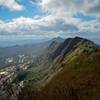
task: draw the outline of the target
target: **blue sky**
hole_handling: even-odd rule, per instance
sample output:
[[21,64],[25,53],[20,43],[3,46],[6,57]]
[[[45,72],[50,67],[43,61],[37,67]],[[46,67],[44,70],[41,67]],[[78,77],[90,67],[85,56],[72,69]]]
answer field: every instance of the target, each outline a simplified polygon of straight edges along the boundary
[[[0,6],[0,19],[3,20],[8,21],[12,19],[17,18],[21,16],[28,17],[32,18],[37,15],[38,16],[42,16],[46,15],[46,13],[42,11],[38,5],[36,0],[16,0],[16,2],[23,5],[24,7],[24,9],[20,11],[13,11],[13,12],[7,8],[2,6]],[[88,21],[96,19],[95,18],[95,16],[91,15],[92,16],[81,14],[83,13],[79,12],[77,13],[73,16],[73,17],[81,19],[83,21]],[[79,2],[82,0],[75,0]]]
[[1,37],[5,37],[3,39],[8,39],[6,38],[12,36],[12,40],[14,38],[22,38],[22,36],[26,38],[35,36],[35,38],[45,37],[45,38],[49,37],[50,38],[60,36],[64,37],[73,36],[80,36],[89,38],[93,39],[100,38],[100,0],[69,0],[71,1],[67,0],[0,0],[0,35],[0,39],[2,39]]
[[97,18],[95,16],[91,15],[85,15],[82,13],[79,12],[77,13],[72,17],[78,18],[82,21],[88,21],[95,20]]
[[30,0],[17,0],[18,2],[19,3],[23,5],[24,6],[23,10],[19,11],[13,11],[13,12],[7,8],[2,6],[0,6],[0,19],[3,20],[7,21],[12,19],[17,18],[21,16],[33,18],[32,17],[36,16],[34,15],[43,16],[45,13],[42,12],[40,8],[39,10],[39,6],[32,1]]

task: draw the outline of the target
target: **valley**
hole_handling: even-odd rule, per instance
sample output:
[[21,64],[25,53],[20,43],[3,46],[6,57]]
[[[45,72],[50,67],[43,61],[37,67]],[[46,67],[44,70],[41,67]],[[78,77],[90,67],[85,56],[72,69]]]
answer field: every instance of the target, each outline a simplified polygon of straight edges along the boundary
[[[76,37],[74,38],[70,38],[66,39],[63,41],[57,41],[60,39],[53,39],[40,54],[32,58],[33,57],[30,58],[24,55],[18,55],[18,57],[19,63],[15,64],[16,65],[11,65],[0,70],[0,73],[1,77],[0,82],[2,86],[2,88],[0,91],[0,93],[4,93],[3,97],[1,96],[2,99],[7,100],[6,98],[9,98],[9,100],[15,100],[15,99],[22,100],[98,100],[100,99],[99,92],[100,87],[99,83],[100,83],[99,79],[100,63],[99,58],[100,60],[100,46],[89,40],[84,38]],[[10,62],[13,60],[9,58],[8,61]],[[5,87],[4,83],[6,83]],[[9,87],[10,84],[10,89]],[[15,90],[16,87],[16,92]],[[7,91],[4,90],[9,90]]]
[[100,100],[100,0],[0,0],[0,100]]

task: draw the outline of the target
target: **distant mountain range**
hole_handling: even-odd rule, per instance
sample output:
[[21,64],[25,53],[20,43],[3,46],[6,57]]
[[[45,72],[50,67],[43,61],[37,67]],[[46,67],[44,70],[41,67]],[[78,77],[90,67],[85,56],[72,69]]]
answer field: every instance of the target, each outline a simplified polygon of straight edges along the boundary
[[62,38],[61,37],[57,37],[55,38],[51,39],[53,38],[49,39],[50,38],[41,39],[35,39],[37,38],[33,39],[35,38],[31,39],[33,38],[29,39],[2,39],[1,37],[0,42],[0,47],[10,47],[18,45],[18,46],[29,45],[34,44],[38,44],[46,42],[51,40],[58,39],[59,42],[61,40],[62,42]]
[[23,88],[22,93],[19,97],[19,100],[100,100],[100,55],[100,46],[98,45],[97,45],[91,41],[84,38],[76,37],[74,38],[69,38],[65,40],[62,42],[55,41],[55,39],[50,43],[39,57],[37,57],[31,66],[27,71],[27,74],[24,79],[24,83],[25,87]]
[[33,56],[39,56],[41,53],[42,55],[42,53],[53,41],[62,42],[65,40],[59,37],[56,38],[54,38],[48,41],[43,42],[39,43],[35,43],[31,44],[30,42],[30,44],[20,45],[11,46],[5,47],[0,47],[0,66],[4,66],[5,64],[5,58],[12,57],[20,55],[24,55],[32,57]]
[[54,41],[58,42],[62,42],[65,40],[59,37],[56,38],[54,38],[48,41],[40,43],[27,44],[23,45],[18,45],[7,47],[0,47],[0,57],[7,56],[11,56],[21,54],[28,54],[26,55],[36,54],[36,55],[40,53],[39,51],[42,51],[46,48]]

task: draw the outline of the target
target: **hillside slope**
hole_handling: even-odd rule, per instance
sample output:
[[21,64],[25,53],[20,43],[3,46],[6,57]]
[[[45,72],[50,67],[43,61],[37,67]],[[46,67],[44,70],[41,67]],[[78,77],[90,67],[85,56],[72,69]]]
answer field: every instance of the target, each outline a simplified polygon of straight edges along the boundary
[[[0,69],[6,67],[8,67],[11,63],[10,64],[6,62],[6,59],[9,58],[17,58],[17,56],[22,55],[28,56],[29,58],[33,58],[38,56],[42,54],[47,47],[53,42],[55,41],[61,43],[65,40],[64,39],[60,37],[56,37],[56,38],[51,39],[47,41],[39,43],[33,43],[22,45],[18,45],[7,47],[0,47]],[[16,63],[16,60],[15,61]]]
[[34,90],[26,87],[24,88],[22,93],[19,98],[19,100],[100,100],[100,47],[95,44],[89,40],[77,37],[73,38],[70,38],[65,40],[62,44],[58,46],[56,50],[54,51],[50,57],[50,58],[52,61],[52,68],[55,69],[53,73],[43,82],[45,82],[44,85],[42,85],[39,91]]

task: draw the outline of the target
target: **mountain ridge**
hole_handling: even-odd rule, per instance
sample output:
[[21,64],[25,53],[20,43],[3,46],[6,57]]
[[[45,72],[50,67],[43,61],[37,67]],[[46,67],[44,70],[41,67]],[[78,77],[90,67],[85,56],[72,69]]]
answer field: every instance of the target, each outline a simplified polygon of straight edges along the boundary
[[[48,52],[47,53],[41,61],[41,57],[40,60],[40,62],[37,68],[39,67],[39,72],[41,72],[42,78],[39,77],[38,69],[35,71],[37,71],[36,76],[38,79],[38,81],[36,81],[36,85],[38,83],[37,87],[38,86],[40,85],[40,89],[37,92],[33,90],[30,92],[28,92],[26,88],[24,88],[23,92],[22,94],[27,96],[26,97],[20,96],[19,99],[24,100],[31,100],[27,98],[30,97],[26,94],[24,94],[25,92],[29,94],[32,99],[32,100],[36,99],[34,100],[85,100],[89,98],[92,98],[94,98],[89,100],[99,100],[98,92],[99,88],[99,82],[99,75],[100,67],[99,69],[100,63],[99,64],[100,54],[100,46],[97,45],[91,41],[83,38],[78,37],[72,38],[71,38],[67,39],[62,43],[58,45],[58,46],[53,52],[49,52],[50,56],[53,59],[48,59]],[[27,83],[28,85],[30,82],[34,82],[33,76],[31,71],[31,74],[29,73],[32,78],[30,79],[30,77],[27,77],[28,80],[26,81],[30,80],[32,80]],[[53,45],[57,45],[57,44],[53,42],[52,45],[55,47],[57,47]],[[91,85],[95,82],[92,80],[95,80],[96,84],[94,85],[96,86]],[[94,88],[95,90],[98,86],[98,90],[93,91],[93,90]],[[91,88],[86,84],[90,84]],[[98,79],[96,81],[95,79],[96,77]],[[84,90],[82,93],[81,90],[84,89]],[[90,95],[86,95],[87,92]],[[91,93],[93,94],[93,97],[92,97]],[[52,47],[51,45],[48,47]],[[97,96],[97,99],[93,99],[96,98]],[[92,90],[92,86],[93,86],[93,88]],[[90,90],[89,92],[88,90],[89,87],[89,91]],[[85,74],[87,73],[88,75]],[[46,99],[44,98],[47,97]],[[46,49],[48,50],[48,48]],[[41,67],[41,71],[40,69]],[[84,82],[83,80],[84,78]]]

